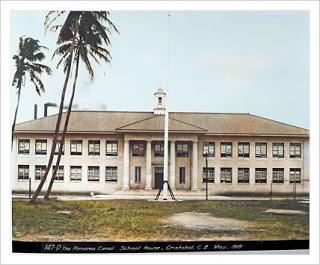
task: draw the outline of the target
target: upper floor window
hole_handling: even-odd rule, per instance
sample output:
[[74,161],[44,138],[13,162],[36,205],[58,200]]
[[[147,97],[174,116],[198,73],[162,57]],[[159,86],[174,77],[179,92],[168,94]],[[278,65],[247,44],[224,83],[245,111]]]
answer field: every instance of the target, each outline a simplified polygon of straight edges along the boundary
[[43,155],[47,154],[47,140],[45,139],[37,139],[35,142],[35,153],[38,154],[45,154]]
[[185,175],[186,177],[185,167],[179,167],[179,183],[181,184],[185,184],[186,180]]
[[255,175],[255,183],[267,183],[267,169],[265,168],[256,168]]
[[273,151],[273,157],[283,158],[284,156],[284,143],[273,143],[273,148],[272,153]]
[[301,169],[299,168],[290,168],[290,177],[289,179],[290,183],[301,183]]
[[214,183],[214,179],[215,175],[214,168],[212,167],[207,167],[209,168],[204,167],[203,170],[203,183],[207,183],[205,182],[208,181],[208,183]]
[[106,155],[109,156],[117,156],[118,154],[118,142],[116,141],[106,141]]
[[290,158],[301,158],[301,144],[299,143],[290,143]]
[[18,165],[18,180],[28,180],[29,178],[29,165]]
[[189,151],[189,147],[188,143],[177,143],[177,148],[176,153],[178,157],[188,157]]
[[88,143],[88,155],[99,156],[100,154],[100,141],[98,140],[89,140]]
[[70,181],[81,181],[82,177],[82,166],[71,166],[70,169]]
[[250,176],[250,172],[249,168],[238,168],[238,183],[249,183]]
[[64,155],[64,143],[63,145],[62,140],[57,140],[56,145],[55,154],[59,154],[60,147],[62,144],[62,153],[60,154]]
[[221,168],[220,173],[220,183],[232,183],[232,168]]
[[163,157],[164,155],[164,143],[162,142],[156,142],[154,145],[154,156],[157,157]]
[[100,177],[100,170],[99,166],[88,166],[88,181],[99,181]]
[[70,151],[71,155],[82,155],[82,140],[71,140],[70,143]]
[[[56,173],[55,178],[55,180],[62,181],[64,180],[64,167],[63,165],[59,165],[59,166]],[[52,167],[54,172],[55,169],[55,166]]]
[[132,146],[132,155],[135,156],[144,156],[145,152],[145,143],[141,142],[134,142]]
[[29,154],[30,152],[30,140],[28,139],[19,139],[18,142],[18,154]]
[[105,181],[115,181],[116,183],[117,179],[117,167],[106,167],[106,170]]
[[43,176],[46,170],[46,166],[44,165],[36,165],[35,168],[35,180],[41,180],[41,179]]
[[211,157],[214,157],[215,155],[215,146],[214,142],[204,142],[203,145],[203,156],[209,155],[207,156]]
[[248,143],[239,143],[238,146],[238,157],[249,157],[250,155],[250,144]]
[[273,168],[272,183],[284,183],[284,168]]
[[220,149],[221,157],[232,157],[232,143],[221,143],[221,145]]
[[255,145],[256,153],[255,151],[255,156],[258,158],[267,158],[267,143],[256,143]]

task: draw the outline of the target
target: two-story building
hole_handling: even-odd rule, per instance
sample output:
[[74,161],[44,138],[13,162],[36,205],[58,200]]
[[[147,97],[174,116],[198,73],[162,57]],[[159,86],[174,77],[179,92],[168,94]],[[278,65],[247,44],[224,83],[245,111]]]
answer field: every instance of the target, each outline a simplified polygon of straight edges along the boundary
[[[224,194],[285,193],[292,193],[294,188],[298,194],[309,192],[309,131],[305,129],[246,113],[209,113],[187,112],[169,112],[168,176],[170,185],[173,190],[204,190],[207,176],[210,194]],[[157,189],[161,187],[163,179],[165,91],[158,89],[154,95],[155,107],[153,112],[107,111],[72,111],[62,157],[54,185],[52,191],[79,192],[94,192],[109,194],[118,190],[139,189]],[[17,124],[14,135],[12,158],[12,187],[14,191],[21,190],[27,191],[30,177],[32,190],[35,190],[46,168],[52,144],[57,115],[53,115]],[[44,190],[48,185],[52,170],[51,168]],[[65,112],[61,123],[64,124]],[[206,158],[208,163],[206,168]]]

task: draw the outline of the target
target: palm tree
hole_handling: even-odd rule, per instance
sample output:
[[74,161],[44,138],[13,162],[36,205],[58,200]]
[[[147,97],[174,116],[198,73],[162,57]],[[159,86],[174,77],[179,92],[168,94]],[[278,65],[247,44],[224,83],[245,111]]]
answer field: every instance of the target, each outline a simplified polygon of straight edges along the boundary
[[40,63],[45,57],[44,53],[41,51],[44,49],[48,49],[44,46],[40,46],[39,41],[32,38],[25,36],[19,37],[19,49],[18,54],[13,56],[15,63],[16,70],[14,74],[12,85],[16,87],[17,91],[17,101],[12,128],[12,145],[13,143],[13,135],[15,128],[18,110],[20,102],[21,92],[22,88],[25,84],[26,75],[28,75],[38,94],[41,96],[41,92],[45,92],[45,89],[40,77],[41,74],[45,72],[49,75],[51,74],[51,69],[47,66]]
[[[73,64],[76,64],[73,87],[68,109],[66,115],[65,122],[59,148],[58,155],[48,189],[44,197],[48,199],[52,188],[56,173],[59,167],[60,159],[61,161],[62,150],[70,116],[76,88],[80,59],[83,61],[92,81],[94,77],[94,73],[89,57],[99,64],[99,59],[109,63],[111,58],[109,51],[108,51],[105,46],[111,45],[108,33],[110,34],[112,29],[118,32],[115,26],[108,18],[109,14],[108,12],[104,12],[70,11],[63,25],[51,25],[63,12],[49,12],[45,24],[47,29],[54,31],[61,27],[57,43],[59,46],[54,53],[53,57],[57,55],[62,56],[57,66],[58,68],[62,63],[67,77],[70,73],[70,71]],[[43,182],[41,188],[39,183],[39,186],[37,190],[39,194],[44,182],[47,177],[48,173],[47,173],[52,165],[52,160],[49,159],[49,162],[45,173],[41,181]],[[54,141],[55,144],[57,141],[60,125],[55,127],[59,129],[55,132]],[[57,144],[51,150],[53,156]],[[36,201],[36,192],[31,201]],[[110,28],[104,27],[104,23],[108,24]],[[61,113],[59,122],[61,122],[62,110]],[[53,18],[49,18],[53,14],[55,14]]]

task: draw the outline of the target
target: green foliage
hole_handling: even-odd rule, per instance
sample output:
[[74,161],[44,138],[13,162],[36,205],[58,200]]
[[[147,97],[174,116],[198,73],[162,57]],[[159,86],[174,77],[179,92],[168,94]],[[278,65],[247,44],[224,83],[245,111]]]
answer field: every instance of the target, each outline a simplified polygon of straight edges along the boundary
[[70,11],[67,16],[63,24],[59,24],[58,21],[61,15],[65,14],[65,11],[50,11],[46,17],[45,24],[45,29],[54,32],[59,31],[58,39],[57,41],[58,47],[54,52],[53,57],[57,56],[61,57],[57,65],[58,68],[62,63],[65,73],[70,65],[70,61],[74,61],[79,56],[84,64],[90,76],[91,80],[93,80],[94,76],[91,60],[92,60],[99,64],[101,60],[109,63],[111,59],[111,56],[107,48],[111,44],[109,35],[114,31],[118,33],[117,29],[109,18],[109,12],[103,11]]
[[44,53],[42,51],[43,49],[47,49],[46,47],[39,45],[39,41],[29,37],[23,36],[19,38],[19,47],[18,54],[14,55],[13,59],[15,63],[16,70],[13,77],[12,86],[16,87],[19,94],[22,87],[25,83],[26,75],[28,74],[30,81],[34,84],[36,91],[39,95],[46,90],[45,89],[40,77],[42,73],[47,73],[49,76],[51,73],[51,69],[47,66],[40,63],[45,57]]

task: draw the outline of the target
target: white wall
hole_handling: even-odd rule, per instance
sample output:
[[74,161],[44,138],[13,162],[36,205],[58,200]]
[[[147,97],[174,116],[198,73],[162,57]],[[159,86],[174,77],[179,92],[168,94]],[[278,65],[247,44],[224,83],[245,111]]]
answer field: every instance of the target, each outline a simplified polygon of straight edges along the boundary
[[[203,152],[203,141],[215,142],[215,157],[208,158],[208,167],[215,167],[215,183],[209,183],[210,194],[239,193],[248,193],[252,192],[263,193],[270,193],[273,168],[284,168],[285,184],[272,184],[273,193],[292,193],[293,185],[289,183],[289,168],[301,168],[302,180],[306,180],[301,184],[297,184],[297,193],[308,193],[309,189],[309,140],[304,138],[272,137],[233,137],[211,136],[203,136],[198,138],[198,170],[197,183],[199,188],[205,190],[205,185],[202,181],[202,171],[205,166],[205,159],[202,154]],[[93,191],[106,194],[111,193],[122,188],[123,170],[123,141],[124,137],[120,135],[87,135],[82,134],[66,137],[65,151],[59,164],[64,166],[64,181],[55,181],[52,191],[75,192],[86,192]],[[11,157],[12,185],[12,190],[28,190],[28,180],[18,180],[17,168],[19,164],[25,164],[29,165],[29,175],[32,180],[32,190],[35,190],[39,183],[35,178],[35,165],[46,165],[51,148],[52,140],[48,135],[39,135],[36,137],[33,135],[19,135],[14,138],[13,152]],[[190,144],[189,157],[185,158],[180,157],[176,157],[175,168],[175,185],[176,189],[190,190],[191,186],[192,168],[192,144]],[[146,163],[146,157],[133,157],[130,143],[130,189],[143,189],[145,185]],[[16,142],[18,138],[23,138],[30,139],[30,155],[17,154],[17,146]],[[100,166],[100,182],[87,182],[87,170],[88,166]],[[114,157],[109,157],[105,155],[106,140],[114,140],[118,141],[118,156]],[[105,182],[105,166],[117,166],[118,170],[118,178],[117,182]],[[243,167],[250,168],[250,184],[238,184],[237,177],[239,167]],[[220,142],[233,142],[233,147],[232,158],[220,158]],[[231,184],[226,184],[220,183],[220,167],[231,167],[233,180]],[[48,139],[47,155],[35,155],[35,139]],[[268,158],[255,158],[255,142],[267,142]],[[272,142],[284,142],[285,147],[284,154],[285,158],[272,158]],[[82,156],[70,155],[70,139],[79,140],[83,140]],[[88,140],[100,140],[100,156],[88,156]],[[250,158],[238,158],[238,142],[250,142]],[[267,184],[255,184],[255,168],[267,168]],[[70,166],[82,166],[82,181],[78,182],[70,182]],[[289,143],[301,143],[302,149],[302,153],[301,158],[289,158]],[[163,166],[163,158],[154,157],[154,147],[152,144],[152,187],[154,187],[155,166]],[[134,181],[134,168],[141,165],[141,183],[137,185]],[[186,184],[179,184],[179,167],[186,167]],[[175,135],[173,139],[177,142],[180,138],[183,142],[188,140],[188,135]],[[190,141],[196,139],[194,135],[189,137]],[[49,182],[49,177],[43,189],[44,191]]]

